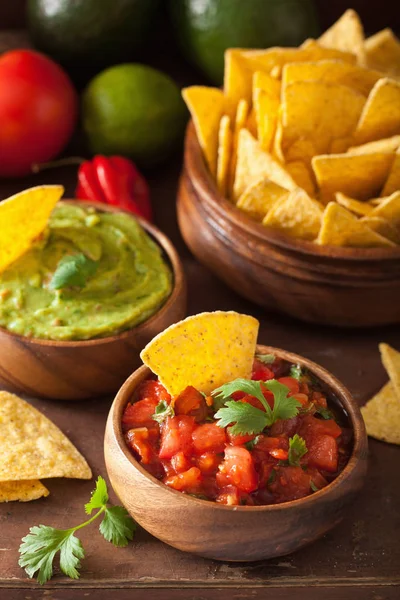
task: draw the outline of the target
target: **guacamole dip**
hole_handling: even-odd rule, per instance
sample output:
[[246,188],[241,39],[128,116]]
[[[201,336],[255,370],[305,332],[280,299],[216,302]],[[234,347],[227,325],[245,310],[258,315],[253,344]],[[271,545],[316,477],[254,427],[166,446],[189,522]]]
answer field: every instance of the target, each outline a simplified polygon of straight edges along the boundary
[[[170,295],[172,286],[172,273],[164,260],[160,249],[133,218],[123,213],[100,213],[93,209],[64,204],[56,207],[50,219],[48,230],[32,248],[0,274],[0,325],[14,333],[30,337],[54,340],[81,340],[110,335],[137,325],[155,313]],[[60,289],[53,289],[54,273],[66,256],[89,261],[94,267],[80,286],[66,285]]]

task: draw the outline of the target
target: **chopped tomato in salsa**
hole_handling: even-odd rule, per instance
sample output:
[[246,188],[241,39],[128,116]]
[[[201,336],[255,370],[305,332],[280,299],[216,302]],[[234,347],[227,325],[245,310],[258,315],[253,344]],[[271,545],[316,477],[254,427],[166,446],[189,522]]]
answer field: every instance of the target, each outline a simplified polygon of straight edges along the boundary
[[[278,358],[267,356],[268,365],[261,358],[254,360],[252,378],[245,390],[236,390],[216,402],[216,396],[207,397],[190,385],[173,399],[158,380],[146,380],[140,385],[132,401],[125,409],[121,420],[126,442],[136,459],[154,476],[173,489],[207,500],[229,505],[262,505],[282,503],[305,497],[324,487],[336,478],[346,465],[351,451],[352,435],[343,414],[339,413],[321,384],[305,371]],[[281,410],[285,401],[285,418],[276,418],[275,409],[276,393],[281,394],[279,401]],[[240,412],[225,412],[235,409],[237,401],[249,418],[246,426],[240,423]],[[258,417],[261,424],[258,430],[254,422]],[[229,422],[231,414],[239,416]]]

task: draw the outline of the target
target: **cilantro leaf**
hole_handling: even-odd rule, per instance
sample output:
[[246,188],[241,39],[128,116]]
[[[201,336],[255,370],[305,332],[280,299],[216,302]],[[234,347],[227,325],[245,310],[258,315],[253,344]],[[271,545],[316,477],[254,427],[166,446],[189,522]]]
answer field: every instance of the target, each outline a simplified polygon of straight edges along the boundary
[[261,438],[263,436],[257,435],[254,439],[247,442],[243,445],[250,451],[253,450],[256,445]]
[[289,444],[288,461],[290,466],[300,466],[300,460],[308,451],[305,440],[296,433],[293,437],[289,438]]
[[267,413],[271,414],[271,409],[262,392],[261,383],[260,381],[249,380],[247,379],[239,378],[228,383],[224,384],[212,392],[212,396],[214,396],[221,401],[231,398],[232,394],[239,391],[257,398],[264,407]]
[[233,435],[258,434],[270,423],[266,412],[255,407],[248,403],[240,401],[230,400],[225,403],[225,407],[218,410],[214,417],[218,420],[217,426],[224,427],[234,423],[230,430]]
[[319,407],[316,407],[316,413],[320,416],[325,420],[333,419],[333,413],[328,409],[321,406],[317,406]]
[[115,546],[124,547],[128,544],[128,541],[133,539],[134,533],[136,529],[136,525],[125,508],[117,506],[105,509],[105,515],[99,527],[101,533],[106,540],[112,542]]
[[89,503],[85,504],[85,512],[90,515],[94,509],[98,508],[102,508],[109,500],[106,482],[100,475],[96,482],[96,487],[91,496]]
[[96,271],[98,267],[98,262],[87,257],[82,253],[64,256],[59,262],[48,287],[53,290],[57,290],[69,287],[78,287],[82,288],[86,285],[87,281]]
[[302,376],[303,375],[301,366],[297,364],[298,365],[292,365],[290,369],[290,376],[295,379],[299,381]]
[[81,541],[71,532],[71,534],[65,538],[65,540],[60,549],[60,567],[63,573],[73,579],[79,579],[80,574],[78,570],[81,567],[80,560],[84,558],[85,554]]
[[157,405],[155,409],[155,413],[152,415],[152,419],[158,422],[158,423],[162,423],[167,417],[173,417],[175,414],[173,406],[169,404],[164,400],[161,400]]
[[256,359],[265,364],[272,364],[275,360],[276,358],[274,354],[257,354],[255,355]]
[[272,423],[279,419],[288,419],[297,415],[300,407],[302,406],[300,402],[293,397],[288,397],[289,388],[276,380],[269,380],[264,383],[265,387],[274,394],[274,404],[272,412]]
[[315,492],[319,491],[320,488],[317,487],[311,479],[310,486],[312,491]]

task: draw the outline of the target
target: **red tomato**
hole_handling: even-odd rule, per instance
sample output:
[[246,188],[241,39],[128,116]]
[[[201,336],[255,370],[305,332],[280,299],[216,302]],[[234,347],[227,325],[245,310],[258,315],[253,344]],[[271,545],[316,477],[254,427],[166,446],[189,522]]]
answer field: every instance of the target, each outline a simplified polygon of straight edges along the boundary
[[291,437],[296,433],[299,423],[299,417],[296,416],[290,419],[278,420],[272,425],[269,432],[271,436],[276,436],[285,435]]
[[157,457],[154,449],[151,443],[151,438],[149,431],[146,427],[140,427],[142,428],[131,429],[127,432],[125,436],[128,446],[138,454],[142,463],[145,464],[149,464],[154,461]]
[[228,446],[225,450],[225,456],[224,461],[220,466],[220,472],[223,477],[219,478],[217,473],[217,482],[221,481],[225,476],[230,484],[235,486],[245,492],[249,493],[257,489],[258,483],[258,478],[253,459],[250,453],[246,448],[238,446]]
[[174,398],[174,408],[176,414],[189,415],[194,417],[196,422],[199,422],[205,419],[208,411],[205,399],[199,391],[192,386],[187,386],[179,395]]
[[122,419],[122,425],[124,430],[140,427],[156,427],[157,423],[151,418],[155,412],[155,409],[158,403],[157,399],[146,398],[132,404],[128,404],[125,409]]
[[216,454],[212,452],[207,452],[199,456],[196,460],[196,464],[203,474],[211,474],[217,471],[218,467],[222,460],[222,458]]
[[338,448],[336,440],[331,435],[320,435],[320,436],[313,438],[307,444],[308,451],[305,457],[309,465],[326,471],[333,472],[337,471],[338,465]]
[[181,451],[187,454],[190,450],[192,445],[192,433],[195,427],[194,418],[189,416],[181,415],[170,418],[172,417],[167,418],[162,428],[161,439],[161,445],[159,453],[159,457],[162,459],[173,458],[171,457]]
[[174,455],[171,459],[171,465],[173,469],[176,473],[182,472],[188,470],[192,465],[192,464],[189,458],[182,452],[178,452],[178,453]]
[[279,382],[289,388],[290,394],[295,394],[299,393],[300,389],[300,386],[299,381],[292,377],[282,377],[278,379]]
[[309,474],[305,473],[301,467],[279,467],[277,468],[275,480],[269,484],[269,488],[273,493],[275,497],[275,502],[286,502],[307,496],[310,492],[310,484],[311,478]]
[[137,396],[139,400],[146,398],[150,398],[153,400],[157,401],[157,403],[163,400],[169,404],[171,400],[171,396],[160,382],[155,380],[145,380],[138,386]]
[[234,435],[231,432],[232,427],[228,427],[226,431],[228,436],[229,442],[232,445],[242,445],[254,439],[255,438],[255,434]]
[[224,451],[226,440],[225,430],[214,423],[207,423],[198,426],[193,432],[192,438],[194,453],[200,455],[206,452],[220,453]]
[[39,53],[29,50],[14,50],[3,54],[0,58],[0,176],[5,177],[21,176],[30,173],[32,164],[49,161],[62,150],[71,137],[76,123],[78,104],[77,94],[67,75],[54,61]]
[[339,425],[332,419],[325,420],[316,418],[316,417],[309,415],[304,418],[300,428],[299,435],[303,437],[307,440],[308,438],[321,435],[329,435],[335,438],[339,437],[341,435],[342,431]]
[[263,380],[261,381],[266,381],[274,378],[274,372],[270,369],[263,363],[259,360],[255,359],[253,363],[252,379],[258,381]]
[[196,493],[201,485],[201,474],[200,470],[196,467],[191,467],[190,469],[184,472],[177,474],[176,476],[168,477],[164,479],[164,483],[170,487],[177,490],[182,491],[189,493]]

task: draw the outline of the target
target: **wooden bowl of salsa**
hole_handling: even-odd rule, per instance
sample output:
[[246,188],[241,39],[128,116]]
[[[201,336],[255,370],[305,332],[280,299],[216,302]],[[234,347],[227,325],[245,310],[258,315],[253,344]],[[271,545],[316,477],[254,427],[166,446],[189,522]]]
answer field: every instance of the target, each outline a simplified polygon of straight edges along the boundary
[[[24,287],[21,307],[13,312],[10,327],[0,327],[0,386],[16,392],[53,399],[75,400],[114,394],[132,371],[140,365],[139,351],[158,333],[185,316],[186,308],[186,284],[182,265],[173,244],[157,227],[118,208],[102,204],[74,201],[58,202],[61,211],[75,210],[94,211],[88,215],[89,220],[97,214],[115,216],[132,226],[132,236],[146,234],[143,239],[154,248],[158,247],[156,259],[170,274],[170,288],[163,299],[150,306],[150,296],[146,301],[145,292],[153,293],[153,288],[143,289],[142,306],[144,312],[136,315],[134,303],[127,287],[134,285],[136,274],[140,286],[147,277],[145,260],[137,264],[132,258],[133,250],[124,246],[139,244],[139,240],[130,239],[128,228],[117,222],[100,223],[104,231],[103,257],[109,246],[109,229],[114,228],[121,241],[121,257],[104,267],[107,277],[94,277],[81,292],[72,285],[74,302],[68,298],[62,303],[59,314],[57,308],[38,308],[44,316],[30,321],[33,329],[27,330],[27,324],[20,319],[24,309]],[[98,250],[97,238],[82,241],[75,230],[71,235],[66,215],[62,214],[54,227],[58,240],[57,255],[67,252],[72,239],[64,240],[70,234],[76,247],[95,254]],[[42,291],[33,280],[29,284],[32,295],[26,300],[28,309]],[[130,310],[139,323],[134,326],[124,326],[125,313]],[[17,293],[6,281],[0,291],[0,311],[2,292],[8,301],[7,291]],[[43,255],[49,262],[49,271],[54,270],[53,257]],[[123,273],[117,272],[119,260],[123,266]],[[122,277],[129,281],[124,288],[121,282]],[[15,281],[18,274],[13,273],[10,283]],[[130,302],[121,298],[124,293]],[[17,261],[14,266],[17,272],[19,267]],[[113,277],[115,292],[110,282]],[[106,311],[109,306],[109,323]],[[50,331],[51,339],[45,339]],[[116,325],[116,316],[121,318]],[[154,269],[153,278],[158,275]],[[86,298],[84,303],[81,294]]]
[[[160,426],[152,417],[159,401],[171,402],[167,392],[145,365],[130,376],[118,393],[110,410],[105,433],[105,459],[109,478],[116,493],[133,518],[151,534],[175,548],[212,559],[231,561],[248,561],[266,559],[291,553],[318,539],[342,520],[347,506],[352,504],[364,481],[367,467],[367,438],[362,417],[348,390],[329,372],[306,358],[275,348],[258,345],[251,378],[258,381],[276,380],[290,389],[288,395],[296,399],[301,407],[295,417],[278,420],[260,435],[234,436],[230,426],[217,426],[209,400],[189,387],[173,399],[175,416],[167,417]],[[255,407],[260,400],[242,394],[239,398]]]

